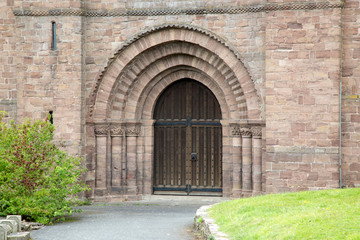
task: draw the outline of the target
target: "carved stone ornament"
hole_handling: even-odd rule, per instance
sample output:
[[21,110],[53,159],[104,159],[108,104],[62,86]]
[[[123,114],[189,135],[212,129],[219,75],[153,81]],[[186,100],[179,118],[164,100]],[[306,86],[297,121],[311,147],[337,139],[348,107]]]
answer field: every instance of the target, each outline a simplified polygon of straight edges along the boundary
[[234,126],[231,126],[231,135],[236,136],[240,136],[241,135],[240,128],[240,127],[236,125],[232,125]]
[[106,136],[108,134],[109,130],[109,126],[95,126],[95,135],[100,136]]
[[252,136],[255,138],[261,138],[262,134],[262,128],[260,127],[253,127],[251,128],[252,134]]
[[251,137],[252,135],[252,133],[251,128],[247,128],[243,127],[245,128],[240,128],[240,133],[242,137]]
[[124,132],[125,132],[123,126],[117,125],[113,126],[112,125],[110,131],[111,135],[112,136],[123,136]]
[[137,125],[132,125],[134,126],[126,126],[125,132],[126,134],[126,136],[139,136],[141,131],[141,127]]
[[345,3],[341,2],[330,3],[327,1],[314,3],[304,2],[306,3],[271,3],[259,5],[253,5],[234,7],[230,7],[198,8],[176,8],[154,9],[120,9],[110,10],[102,9],[98,10],[94,9],[41,9],[17,9],[13,10],[14,16],[74,16],[97,17],[107,17],[130,16],[152,16],[175,15],[180,15],[187,14],[185,15],[224,14],[237,14],[252,13],[287,10],[304,10],[338,8],[342,8]]

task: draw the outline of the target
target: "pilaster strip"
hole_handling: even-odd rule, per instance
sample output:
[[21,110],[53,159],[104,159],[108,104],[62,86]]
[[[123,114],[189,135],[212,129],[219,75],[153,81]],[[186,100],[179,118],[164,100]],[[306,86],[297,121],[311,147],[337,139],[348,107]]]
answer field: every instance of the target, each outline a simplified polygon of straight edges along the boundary
[[322,2],[315,3],[311,2],[295,3],[270,3],[259,5],[253,5],[237,7],[225,7],[203,8],[175,8],[153,9],[121,9],[109,10],[103,9],[99,10],[89,9],[14,9],[13,12],[15,16],[74,16],[97,17],[108,17],[131,16],[150,16],[173,15],[195,15],[218,14],[238,14],[253,13],[274,11],[293,10],[310,10],[321,9],[342,8],[345,4],[341,1],[336,3]]

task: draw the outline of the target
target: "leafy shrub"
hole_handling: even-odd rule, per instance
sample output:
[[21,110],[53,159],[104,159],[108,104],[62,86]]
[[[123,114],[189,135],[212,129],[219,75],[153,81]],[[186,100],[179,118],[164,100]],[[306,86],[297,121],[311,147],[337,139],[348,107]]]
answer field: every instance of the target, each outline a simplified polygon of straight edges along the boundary
[[8,124],[1,121],[3,113],[0,119],[0,215],[15,214],[22,215],[24,219],[33,220],[46,224],[51,223],[57,220],[63,220],[65,215],[69,215],[75,211],[75,207],[78,200],[78,194],[88,189],[80,179],[81,175],[85,172],[81,158],[69,156],[66,152],[60,150],[52,141],[53,138],[54,126],[46,121],[35,121],[32,123],[28,118],[22,124],[17,124],[12,121]]

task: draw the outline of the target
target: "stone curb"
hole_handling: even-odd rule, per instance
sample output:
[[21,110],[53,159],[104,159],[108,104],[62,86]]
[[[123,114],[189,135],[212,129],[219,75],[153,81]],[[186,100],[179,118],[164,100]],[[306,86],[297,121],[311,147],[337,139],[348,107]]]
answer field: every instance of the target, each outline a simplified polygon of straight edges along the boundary
[[215,220],[210,217],[207,213],[207,210],[213,206],[215,205],[206,205],[208,206],[203,206],[198,209],[195,216],[194,220],[196,229],[199,233],[200,232],[203,237],[208,240],[229,240],[228,235],[220,231],[219,232],[219,227],[215,222]]

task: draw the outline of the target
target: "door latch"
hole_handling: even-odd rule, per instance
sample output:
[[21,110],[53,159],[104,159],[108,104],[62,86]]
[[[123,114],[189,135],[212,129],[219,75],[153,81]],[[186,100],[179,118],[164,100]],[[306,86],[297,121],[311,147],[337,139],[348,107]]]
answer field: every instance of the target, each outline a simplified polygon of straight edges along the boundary
[[192,161],[196,161],[197,159],[197,153],[191,153],[191,159]]

